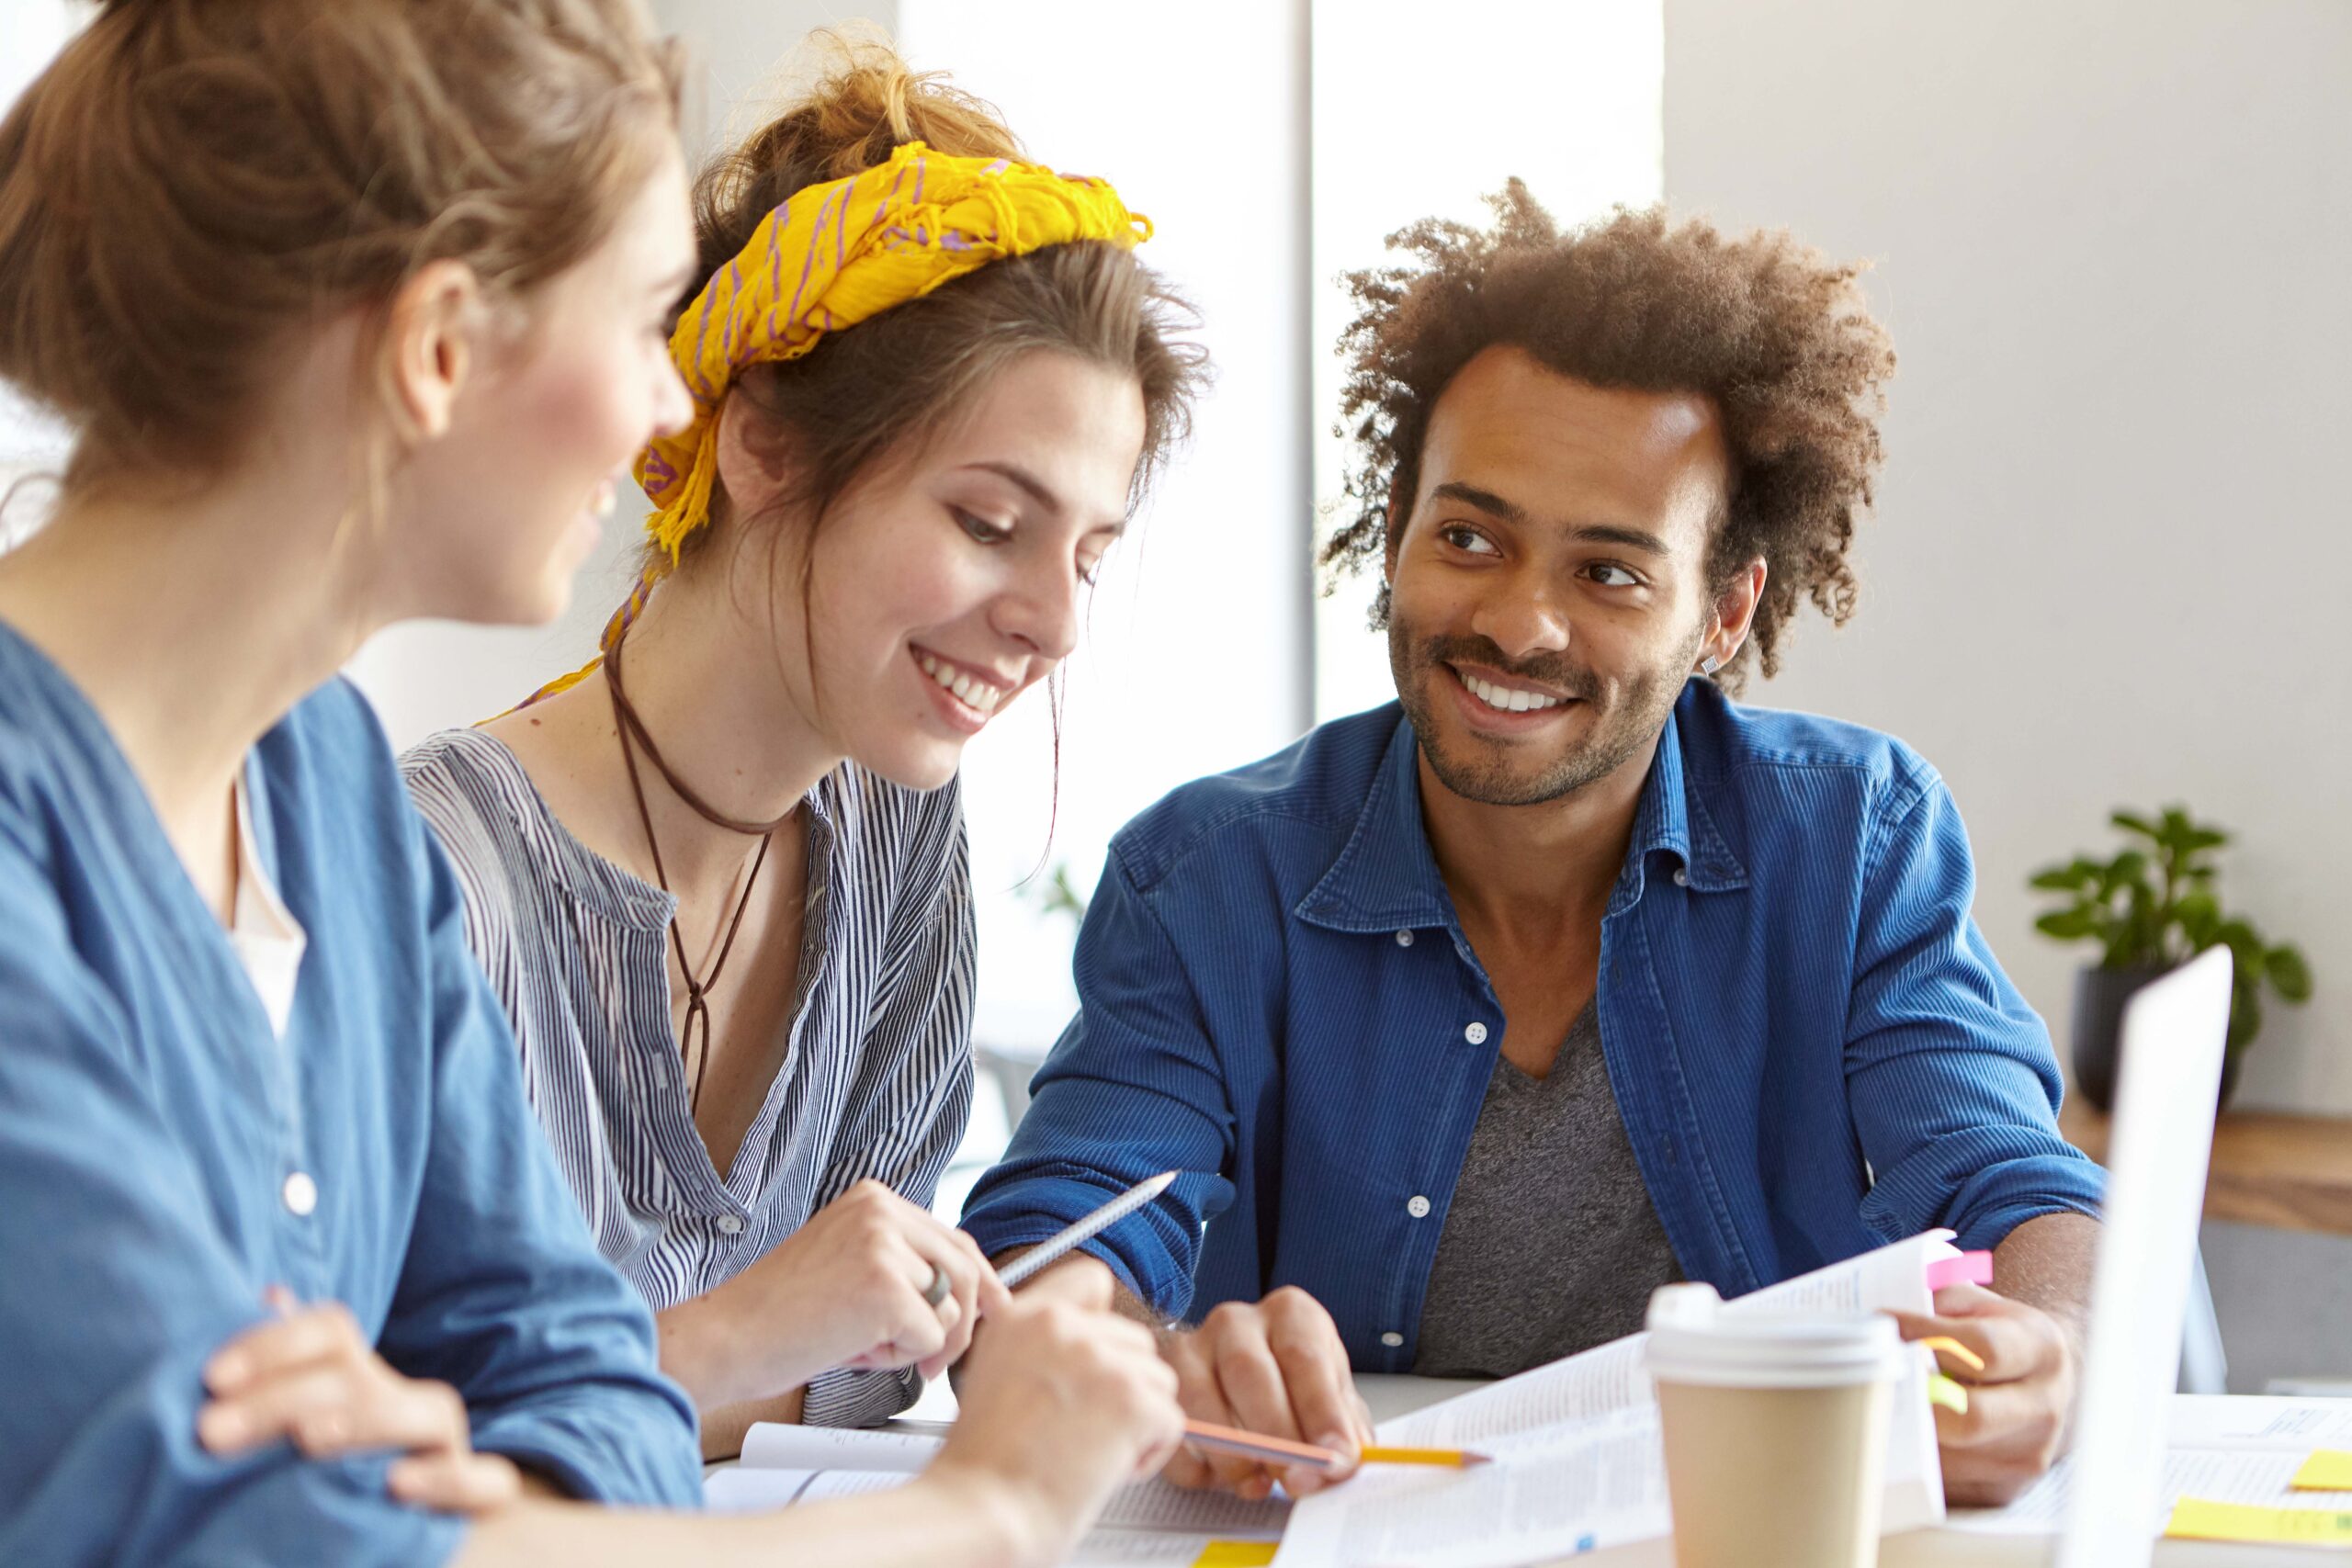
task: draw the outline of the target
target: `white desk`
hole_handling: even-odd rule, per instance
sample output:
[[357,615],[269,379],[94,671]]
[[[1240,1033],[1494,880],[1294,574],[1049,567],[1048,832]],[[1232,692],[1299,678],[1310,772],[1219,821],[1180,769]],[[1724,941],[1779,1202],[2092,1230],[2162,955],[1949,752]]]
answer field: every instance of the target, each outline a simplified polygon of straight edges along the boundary
[[[1881,1568],[2031,1568],[2050,1562],[2053,1545],[2049,1540],[1982,1536],[1941,1529],[1913,1532],[1885,1539],[1881,1551]],[[2321,1568],[2342,1556],[2324,1551],[2229,1544],[2158,1540],[2152,1558],[2155,1568]],[[1479,1385],[1476,1382],[1361,1373],[1355,1381],[1377,1423]],[[1670,1541],[1657,1540],[1560,1560],[1560,1568],[1674,1568]],[[893,1425],[934,1433],[955,1416],[955,1405],[944,1379],[930,1386],[921,1403]]]
[[[2018,1568],[2049,1562],[2053,1544],[2045,1539],[1989,1537],[1946,1530],[1925,1530],[1885,1539],[1880,1559],[1883,1568]],[[2339,1554],[2305,1549],[2161,1540],[2156,1543],[2153,1560],[2157,1568],[2321,1568]],[[1362,1374],[1355,1381],[1376,1421],[1404,1414],[1478,1384],[1398,1375]],[[1674,1568],[1670,1541],[1658,1540],[1560,1560],[1565,1568]]]

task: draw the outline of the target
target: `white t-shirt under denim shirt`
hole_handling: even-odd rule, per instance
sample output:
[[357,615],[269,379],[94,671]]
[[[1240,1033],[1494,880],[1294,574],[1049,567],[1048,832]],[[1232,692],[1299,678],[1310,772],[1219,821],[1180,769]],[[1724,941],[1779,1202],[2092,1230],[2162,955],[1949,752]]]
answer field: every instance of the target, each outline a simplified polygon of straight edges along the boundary
[[237,861],[236,882],[227,935],[231,945],[262,1004],[276,1036],[283,1041],[292,1011],[300,964],[307,947],[307,934],[285,904],[258,854],[249,794],[241,775],[233,788]]

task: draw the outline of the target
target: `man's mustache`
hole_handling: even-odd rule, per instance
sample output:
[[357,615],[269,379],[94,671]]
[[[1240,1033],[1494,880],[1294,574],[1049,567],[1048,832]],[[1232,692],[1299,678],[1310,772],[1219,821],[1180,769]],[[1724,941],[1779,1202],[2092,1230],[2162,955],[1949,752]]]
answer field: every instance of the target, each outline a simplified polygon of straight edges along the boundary
[[1424,639],[1418,644],[1417,662],[1425,667],[1452,662],[1474,663],[1580,700],[1590,700],[1599,694],[1599,684],[1590,672],[1556,656],[1522,660],[1510,660],[1491,639],[1476,636],[1445,636]]

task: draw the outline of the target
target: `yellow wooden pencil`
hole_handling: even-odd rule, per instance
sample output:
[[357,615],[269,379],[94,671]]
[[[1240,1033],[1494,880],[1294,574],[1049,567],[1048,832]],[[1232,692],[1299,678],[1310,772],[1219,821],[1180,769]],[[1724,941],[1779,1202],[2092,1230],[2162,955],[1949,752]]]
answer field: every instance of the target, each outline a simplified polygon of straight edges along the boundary
[[1366,1463],[1418,1464],[1467,1468],[1490,1462],[1489,1456],[1474,1451],[1442,1449],[1395,1447],[1373,1445],[1361,1450],[1361,1460]]
[[[1276,1465],[1305,1463],[1330,1469],[1341,1462],[1335,1450],[1191,1419],[1185,1425],[1187,1441],[1196,1448],[1241,1455]],[[1444,1449],[1369,1446],[1361,1451],[1361,1462],[1466,1467],[1491,1462],[1487,1454]]]

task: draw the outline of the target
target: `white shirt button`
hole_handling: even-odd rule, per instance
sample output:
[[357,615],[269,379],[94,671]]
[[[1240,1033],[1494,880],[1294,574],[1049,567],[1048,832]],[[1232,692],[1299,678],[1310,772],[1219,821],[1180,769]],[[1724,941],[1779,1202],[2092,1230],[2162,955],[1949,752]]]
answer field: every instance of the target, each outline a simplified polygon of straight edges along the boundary
[[1404,1342],[1404,1337],[1400,1333],[1391,1331],[1381,1334],[1381,1344],[1391,1348],[1401,1347]]
[[1426,1217],[1430,1213],[1431,1205],[1426,1196],[1416,1194],[1409,1199],[1406,1206],[1408,1213],[1415,1219]]
[[1487,1038],[1487,1028],[1482,1021],[1473,1021],[1464,1030],[1464,1038],[1469,1043],[1476,1045],[1484,1043]]
[[733,1235],[740,1234],[744,1227],[742,1219],[733,1214],[723,1214],[716,1221],[717,1228],[725,1235]]
[[1685,888],[1689,887],[1689,879],[1687,872],[1684,868],[1677,867],[1672,874],[1671,878],[1675,886]]
[[1395,934],[1395,941],[1399,947],[1411,947],[1415,940],[1415,933],[1410,930],[1399,930]]
[[308,1217],[315,1211],[319,1195],[315,1181],[309,1174],[298,1170],[288,1176],[283,1184],[281,1193],[283,1202],[288,1212],[298,1217]]

